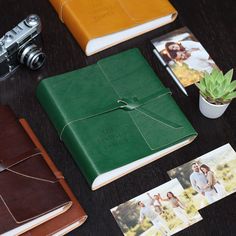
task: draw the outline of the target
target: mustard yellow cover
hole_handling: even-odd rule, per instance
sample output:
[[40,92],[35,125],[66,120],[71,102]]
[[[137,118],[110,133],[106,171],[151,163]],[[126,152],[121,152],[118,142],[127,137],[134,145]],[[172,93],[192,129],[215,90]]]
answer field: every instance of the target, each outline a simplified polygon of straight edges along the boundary
[[[132,28],[165,16],[171,15],[170,20],[162,24],[163,25],[171,22],[177,17],[177,12],[168,0],[91,0],[49,0],[57,12],[62,22],[64,22],[87,55],[86,48],[87,45],[90,40],[94,39]],[[128,39],[139,35],[159,27],[158,26],[151,29],[145,30],[129,37],[127,37],[111,45],[106,45],[106,47],[99,50],[99,51],[112,46]]]

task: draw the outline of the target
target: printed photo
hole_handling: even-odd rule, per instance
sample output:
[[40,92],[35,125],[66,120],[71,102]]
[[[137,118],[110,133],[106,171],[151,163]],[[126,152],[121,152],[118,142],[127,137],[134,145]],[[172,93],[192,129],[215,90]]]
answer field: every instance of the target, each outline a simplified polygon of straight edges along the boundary
[[186,87],[199,81],[203,77],[205,73],[211,73],[212,69],[217,67],[213,60],[212,60],[207,52],[201,44],[189,30],[188,28],[184,27],[183,28],[173,31],[165,35],[155,39],[152,42],[165,64],[171,68],[176,77],[181,83],[185,87]]
[[160,186],[155,188],[111,209],[111,212],[125,236],[163,236],[172,235],[203,219],[194,206],[191,200],[177,179],[174,179]]
[[184,188],[186,193],[190,196],[196,208],[200,209],[233,193],[236,191],[236,154],[234,150],[230,144],[226,144],[208,153],[178,167],[167,172],[171,178],[177,178],[181,184]]

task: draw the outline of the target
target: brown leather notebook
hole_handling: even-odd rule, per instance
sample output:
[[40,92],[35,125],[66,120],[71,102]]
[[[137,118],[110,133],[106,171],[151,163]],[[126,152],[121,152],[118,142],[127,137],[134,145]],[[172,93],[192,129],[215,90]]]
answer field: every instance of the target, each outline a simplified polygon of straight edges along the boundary
[[[53,235],[63,235],[69,232],[83,224],[87,218],[86,214],[67,184],[65,180],[61,177],[60,183],[69,197],[73,203],[72,207],[64,213],[41,225],[23,234],[22,236],[29,236],[48,235],[46,236]],[[26,120],[20,118],[20,122],[27,133],[33,142],[36,147],[41,151],[43,157],[47,163],[50,168],[56,176],[62,176],[58,170],[43,147],[30,127]]]
[[30,139],[9,107],[4,106],[0,106],[0,192],[0,235],[19,235],[28,230],[53,218],[69,209],[72,204],[72,202],[60,184],[60,178],[56,177],[48,166],[43,157],[41,152]]

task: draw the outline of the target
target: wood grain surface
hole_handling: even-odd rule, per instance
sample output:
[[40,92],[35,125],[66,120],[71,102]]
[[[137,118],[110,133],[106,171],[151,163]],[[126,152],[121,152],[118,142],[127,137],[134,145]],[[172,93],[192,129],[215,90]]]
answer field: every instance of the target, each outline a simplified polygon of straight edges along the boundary
[[[12,77],[0,83],[0,104],[9,104],[18,117],[23,117],[27,119],[40,140],[64,175],[69,185],[89,216],[87,223],[67,235],[93,236],[122,235],[121,231],[110,213],[109,209],[132,198],[169,180],[166,171],[193,159],[228,142],[229,142],[236,151],[236,101],[232,102],[224,116],[214,121],[203,117],[198,108],[198,92],[195,86],[190,86],[187,90],[189,97],[184,96],[162,66],[153,55],[150,40],[156,37],[185,25],[190,29],[204,46],[220,68],[225,72],[231,68],[236,69],[236,0],[225,0],[221,1],[211,0],[171,0],[179,13],[177,20],[173,23],[89,57],[85,55],[66,27],[60,21],[56,13],[47,0],[0,0],[0,37],[28,15],[34,13],[38,14],[41,18],[43,27],[42,31],[43,49],[47,56],[46,65],[38,71],[33,72],[24,67],[20,67]],[[35,90],[38,83],[42,78],[77,69],[96,62],[100,59],[134,47],[138,47],[165,85],[171,89],[173,96],[199,134],[198,138],[191,144],[110,184],[94,192],[91,191],[83,176],[58,136],[50,121],[35,97]],[[208,236],[213,235],[236,236],[236,195],[234,194],[200,211],[204,220],[175,235]]]

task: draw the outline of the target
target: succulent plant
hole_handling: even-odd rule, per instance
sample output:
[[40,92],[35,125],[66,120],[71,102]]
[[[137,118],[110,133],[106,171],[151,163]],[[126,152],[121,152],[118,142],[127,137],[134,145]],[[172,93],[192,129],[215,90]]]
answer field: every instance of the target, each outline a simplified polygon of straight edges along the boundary
[[213,104],[224,104],[229,103],[232,99],[236,98],[236,80],[232,82],[233,73],[233,69],[229,70],[225,75],[221,71],[217,69],[213,69],[212,73],[210,74],[205,74],[204,78],[200,80],[200,82],[195,84],[200,89],[200,94],[209,102]]

